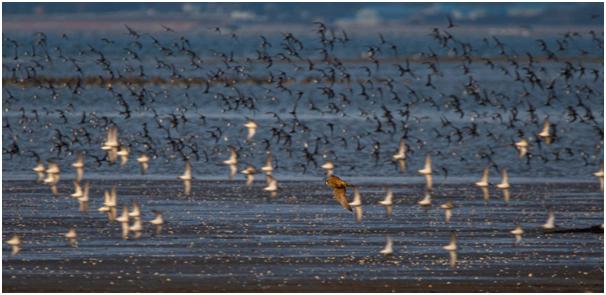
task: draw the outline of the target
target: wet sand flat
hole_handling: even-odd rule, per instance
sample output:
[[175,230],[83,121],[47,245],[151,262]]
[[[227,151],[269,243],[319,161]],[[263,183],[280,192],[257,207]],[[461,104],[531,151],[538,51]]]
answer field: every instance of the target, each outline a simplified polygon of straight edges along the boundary
[[[278,195],[273,198],[263,191],[264,181],[259,180],[247,188],[241,180],[227,181],[193,180],[191,197],[182,195],[179,181],[113,180],[92,180],[89,213],[78,212],[78,202],[69,197],[72,188],[68,180],[59,182],[60,197],[54,197],[47,186],[29,181],[3,180],[3,238],[6,242],[14,232],[23,238],[23,250],[13,257],[7,245],[3,244],[3,291],[236,291],[425,292],[527,291],[532,292],[603,292],[603,234],[583,233],[548,234],[539,229],[547,217],[547,208],[552,208],[556,214],[556,224],[561,228],[583,228],[603,223],[603,197],[598,184],[591,182],[512,183],[509,202],[504,201],[501,191],[491,188],[488,200],[477,187],[463,183],[436,184],[431,208],[422,208],[415,203],[423,197],[423,184],[387,184],[372,180],[359,183],[364,205],[362,222],[357,224],[352,214],[336,203],[322,181],[280,181]],[[141,239],[121,240],[120,225],[96,210],[103,202],[103,191],[117,185],[119,208],[135,201],[141,204],[144,231]],[[449,266],[449,254],[441,248],[448,243],[451,231],[456,231],[458,238],[457,264],[454,269]],[[388,185],[394,192],[393,216],[389,217],[377,202],[383,198]],[[158,235],[148,221],[154,218],[151,209],[162,210],[166,223]],[[438,206],[451,199],[455,205],[450,223],[444,223],[444,212]],[[70,247],[62,235],[74,226],[78,233],[78,247]],[[388,258],[379,254],[388,235],[394,240],[394,254]],[[516,244],[510,232],[518,222],[526,231],[520,244]]]

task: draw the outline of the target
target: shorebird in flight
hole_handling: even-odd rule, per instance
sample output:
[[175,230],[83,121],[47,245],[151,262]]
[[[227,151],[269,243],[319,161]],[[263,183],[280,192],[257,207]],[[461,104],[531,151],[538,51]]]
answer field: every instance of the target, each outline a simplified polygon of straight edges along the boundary
[[122,214],[114,220],[120,222],[122,231],[122,237],[124,240],[128,239],[129,229],[129,217],[128,206],[124,205],[122,210]]
[[485,167],[481,178],[478,182],[475,183],[476,186],[481,187],[488,187],[489,183],[488,184],[489,172],[489,167]]
[[430,206],[432,202],[431,198],[431,194],[429,190],[426,190],[425,193],[424,198],[419,201],[418,200],[418,205],[423,206]]
[[444,209],[445,217],[445,223],[449,223],[450,220],[452,216],[452,210],[454,207],[454,206],[453,202],[449,200],[445,203],[441,205],[440,204],[440,208]]
[[47,176],[44,180],[43,182],[50,185],[52,193],[55,195],[58,195],[58,190],[56,185],[58,182],[60,178],[60,169],[57,163],[50,161],[49,160],[48,165],[48,166],[46,170]]
[[79,210],[80,212],[84,212],[88,211],[89,194],[90,188],[90,183],[88,180],[86,183],[85,181],[84,188],[82,194],[78,199],[79,205]]
[[360,206],[362,205],[361,195],[358,189],[354,187],[353,190],[354,197],[352,202],[349,203],[349,205],[353,207]]
[[37,165],[33,168],[33,170],[37,175],[37,182],[41,183],[44,182],[46,169],[42,161],[38,160],[40,161],[37,161]]
[[515,142],[515,146],[518,152],[520,158],[525,157],[528,151],[528,145],[529,147],[527,140],[523,138],[522,138],[517,142]]
[[542,128],[541,132],[537,135],[544,140],[546,144],[551,144],[552,142],[551,125],[551,124],[548,119],[549,118],[545,118],[543,125],[543,130]]
[[229,166],[230,170],[229,179],[231,179],[236,175],[237,171],[237,163],[238,163],[237,159],[238,155],[235,148],[232,146],[228,146],[230,154],[230,156],[227,160],[223,161],[223,163]]
[[601,191],[604,191],[604,162],[602,161],[601,160],[600,167],[599,171],[593,173],[593,175],[599,179],[600,183],[600,187]]
[[457,259],[457,243],[456,232],[452,231],[450,239],[450,243],[444,246],[443,245],[443,249],[449,252],[449,263],[451,268],[455,268],[456,267]]
[[80,151],[79,151],[76,156],[76,160],[72,165],[76,170],[76,181],[79,182],[83,179],[84,169],[84,154]]
[[521,226],[519,225],[520,224],[516,225],[515,229],[509,232],[515,236],[515,243],[518,244],[521,242],[522,238],[522,236],[524,232]]
[[21,246],[22,242],[20,238],[17,234],[14,234],[11,238],[5,242],[10,246],[11,246],[11,255],[13,256],[19,253],[21,249]]
[[379,253],[385,256],[388,256],[393,254],[393,241],[391,237],[387,236],[386,239],[386,243],[384,247]]
[[141,153],[139,157],[138,156],[137,161],[140,165],[140,170],[142,175],[146,174],[147,171],[149,167],[149,158],[145,153]]
[[278,187],[278,183],[276,179],[271,175],[267,175],[266,178],[267,185],[263,190],[271,193],[271,197],[275,197],[277,194]]
[[335,167],[333,162],[329,160],[328,160],[320,167],[325,170],[326,176],[328,177],[332,175]]
[[83,192],[82,188],[80,184],[80,183],[76,180],[73,181],[74,187],[74,193],[71,194],[71,198],[72,197],[77,199],[83,196]]
[[185,163],[185,167],[183,175],[179,176],[178,178],[182,180],[192,180],[192,176],[191,165],[188,159],[187,161],[186,159]]
[[164,220],[161,212],[156,210],[152,210],[152,211],[155,215],[155,218],[149,222],[155,226],[155,234],[160,234],[162,227],[164,223]]
[[497,188],[502,189],[506,189],[510,188],[508,177],[507,169],[502,169],[501,172],[501,181],[498,185],[497,183]]
[[425,158],[425,164],[423,169],[417,171],[422,175],[430,175],[432,172],[431,161],[431,157],[428,153]]
[[107,153],[107,157],[110,164],[113,164],[116,160],[118,156],[118,149],[119,145],[118,136],[118,130],[116,125],[112,125],[109,129],[107,133],[107,137],[105,142],[104,142],[102,146],[102,150],[105,150]]
[[385,199],[378,202],[378,203],[383,206],[385,207],[387,217],[389,217],[392,215],[393,207],[393,193],[391,189],[387,187]]
[[254,136],[256,132],[257,127],[258,127],[255,121],[251,119],[249,119],[244,125],[247,129],[248,133],[247,136],[247,140],[251,140]]
[[425,176],[426,184],[426,189],[431,191],[433,187],[432,167],[431,166],[431,158],[430,154],[427,154],[425,158],[425,164],[423,169],[417,171],[421,174]]
[[134,220],[133,224],[129,227],[129,231],[134,233],[134,239],[138,239],[141,237],[143,229],[142,221],[141,218],[134,218]]
[[401,138],[398,151],[392,156],[392,160],[398,162],[399,166],[400,172],[403,172],[405,169],[405,162],[407,150],[407,147],[405,142],[403,138],[402,140]]
[[188,196],[191,194],[191,190],[192,170],[189,160],[185,160],[185,169],[183,175],[179,176],[179,179],[181,179],[183,183],[184,189],[184,195]]
[[555,215],[553,211],[553,210],[550,209],[548,212],[548,217],[546,221],[542,226],[543,230],[549,230],[547,231],[555,229]]
[[109,191],[105,191],[104,194],[104,199],[103,206],[98,209],[99,212],[107,213],[109,221],[114,221],[116,217],[117,194],[116,190],[116,186],[114,185],[111,190],[111,192]]
[[70,228],[66,234],[64,235],[67,240],[68,240],[68,244],[72,247],[77,247],[78,243],[77,242],[77,234],[75,228]]
[[261,171],[265,173],[267,175],[271,175],[273,171],[273,157],[271,152],[268,152],[268,154],[265,163],[263,167],[261,167]]
[[133,202],[132,209],[128,214],[129,217],[138,218],[140,218],[141,214],[141,212],[139,204],[137,202]]
[[252,185],[252,184],[254,180],[254,174],[256,174],[256,168],[254,167],[255,166],[249,165],[245,169],[240,172],[246,176],[246,185],[248,186]]
[[121,168],[124,167],[128,160],[129,155],[130,151],[129,148],[123,145],[122,145],[116,155],[120,157],[120,166]]
[[358,189],[354,187],[353,189],[353,193],[354,197],[353,196],[353,201],[348,204],[353,208],[353,210],[355,217],[357,223],[360,223],[362,219],[362,212],[363,214],[361,195]]
[[443,249],[449,251],[456,251],[457,249],[457,243],[456,232],[452,231],[450,237],[450,241],[448,245],[443,246]]

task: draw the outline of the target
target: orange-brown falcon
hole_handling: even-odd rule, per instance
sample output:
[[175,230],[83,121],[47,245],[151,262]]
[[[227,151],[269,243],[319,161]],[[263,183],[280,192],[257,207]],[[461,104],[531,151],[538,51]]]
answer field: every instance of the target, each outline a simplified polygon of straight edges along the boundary
[[333,189],[333,194],[336,200],[347,210],[352,211],[346,196],[346,187],[353,187],[353,185],[346,182],[334,175],[330,175],[326,180],[325,183]]

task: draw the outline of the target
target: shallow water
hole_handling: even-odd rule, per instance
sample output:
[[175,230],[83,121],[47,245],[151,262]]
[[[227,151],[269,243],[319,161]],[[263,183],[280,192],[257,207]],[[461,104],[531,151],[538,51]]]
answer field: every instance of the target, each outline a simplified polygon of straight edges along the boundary
[[[10,234],[17,233],[23,237],[23,251],[12,257],[6,247],[3,252],[3,286],[6,290],[241,290],[285,287],[317,280],[316,288],[327,290],[338,288],[339,282],[351,284],[356,282],[379,291],[407,290],[404,285],[416,282],[422,289],[434,283],[439,291],[447,281],[467,291],[469,283],[486,290],[603,290],[603,234],[580,233],[546,234],[540,228],[550,207],[556,212],[556,224],[561,228],[584,228],[603,222],[603,198],[596,183],[552,184],[521,184],[512,186],[510,202],[503,201],[500,191],[493,189],[488,200],[483,199],[481,191],[469,185],[446,184],[436,187],[432,207],[424,209],[415,204],[422,196],[423,184],[408,185],[369,183],[360,186],[363,199],[363,221],[358,225],[350,213],[339,206],[321,182],[281,182],[279,196],[273,198],[262,191],[263,185],[257,182],[251,187],[245,187],[242,181],[194,181],[192,195],[188,197],[180,194],[181,184],[176,181],[94,181],[91,192],[90,213],[79,213],[77,202],[65,196],[70,187],[60,185],[61,197],[53,197],[45,185],[32,185],[32,181],[3,181],[3,208],[19,208],[3,212],[3,239],[8,239]],[[110,223],[106,216],[95,210],[102,204],[101,192],[118,183],[118,204],[141,203],[144,222],[153,219],[152,209],[161,210],[167,223],[157,236],[152,226],[146,224],[143,237],[136,240],[121,240],[119,223]],[[451,231],[456,231],[458,239],[458,263],[454,270],[448,266],[449,255],[441,247],[448,243]],[[376,203],[383,198],[387,184],[395,193],[393,215],[386,217],[384,208]],[[70,247],[62,235],[70,227],[76,227],[79,236],[77,249]],[[449,225],[443,221],[443,210],[438,207],[448,199],[456,205]],[[384,246],[386,235],[394,240],[394,256],[384,258],[378,253]],[[518,221],[525,231],[522,242],[516,245],[510,232]],[[84,281],[76,286],[72,285],[74,279]],[[389,288],[375,284],[386,281]],[[301,290],[315,290],[310,285]]]
[[[563,229],[582,229],[603,223],[603,194],[594,174],[603,158],[603,50],[585,31],[557,54],[561,61],[546,61],[536,42],[540,37],[553,47],[560,36],[553,31],[522,36],[498,36],[506,45],[507,58],[500,55],[492,37],[461,33],[457,37],[475,47],[469,75],[463,73],[462,58],[439,46],[427,35],[384,34],[401,48],[397,57],[384,47],[379,69],[366,58],[367,45],[378,43],[376,35],[352,32],[348,46],[336,45],[333,54],[343,60],[334,83],[320,76],[333,68],[320,62],[319,41],[311,34],[300,36],[306,47],[300,52],[316,64],[311,71],[306,60],[287,63],[276,58],[271,68],[255,60],[260,42],[259,36],[242,36],[236,43],[227,35],[189,34],[190,46],[205,62],[197,70],[179,49],[181,35],[157,34],[158,41],[176,51],[174,56],[164,56],[147,36],[140,39],[141,49],[124,33],[77,35],[65,39],[50,31],[47,46],[53,61],[45,61],[44,55],[33,56],[30,47],[20,47],[16,61],[8,37],[26,45],[38,36],[6,31],[3,47],[3,144],[2,175],[3,241],[18,233],[23,239],[23,250],[14,257],[3,244],[3,290],[8,291],[344,291],[603,291],[603,233],[544,233],[541,229],[550,208],[556,212],[556,224]],[[120,226],[96,210],[102,205],[103,193],[117,184],[119,209],[136,201],[141,204],[145,229],[141,239],[122,240]],[[242,174],[229,181],[224,161],[228,156],[228,144],[238,148],[239,171],[249,164],[261,167],[267,151],[272,151],[280,192],[273,198],[263,191],[265,180],[258,174],[253,187],[245,187]],[[360,187],[364,202],[361,224],[334,201],[320,165],[327,160],[335,162],[335,174]],[[92,182],[89,213],[78,212],[78,202],[69,197],[75,172],[70,166],[78,150],[87,153],[84,180]],[[120,142],[130,147],[132,155],[124,167],[97,160],[103,158],[102,146],[110,121],[118,125]],[[62,54],[73,59],[90,81],[76,91],[70,86],[22,83],[32,65],[41,78],[77,78],[75,63],[61,58],[54,46],[61,46]],[[58,162],[62,170],[58,196],[53,196],[47,186],[36,183],[32,170],[37,158]],[[110,91],[105,83],[97,84],[96,75],[107,76],[89,45],[109,59],[117,76],[136,77],[142,67],[148,80],[143,83],[126,84],[118,78]],[[432,154],[434,176],[433,205],[425,210],[415,203],[423,197],[424,181],[418,174],[426,154]],[[183,170],[183,156],[190,158],[193,169],[192,196],[183,196],[182,185],[176,178]],[[404,135],[409,149],[405,170],[400,172],[391,159]],[[512,186],[508,202],[494,186],[501,168],[507,168]],[[558,133],[550,146],[535,140],[547,116]],[[453,230],[458,234],[457,268],[449,267],[449,253],[443,250]],[[491,187],[487,200],[473,184],[490,163]],[[435,64],[441,74],[432,75],[433,88],[426,86],[430,58],[419,55],[430,48],[440,57]],[[182,83],[188,78],[205,79],[220,72],[237,83],[227,85],[219,79],[206,85]],[[531,157],[520,159],[512,144],[521,134],[529,141]],[[390,218],[377,202],[384,197],[387,186],[395,192],[393,214]],[[141,176],[135,158],[141,151],[152,155],[148,174]],[[166,223],[158,235],[148,222],[153,218],[152,210],[162,210]],[[530,66],[544,87],[514,80],[517,71],[525,80]],[[254,118],[259,127],[254,138],[246,142],[245,118]],[[408,57],[417,76],[400,76],[394,63],[404,64]],[[451,222],[446,224],[440,204],[452,199],[455,205]],[[78,247],[70,247],[62,235],[72,226],[78,231]],[[271,76],[285,78],[292,95],[265,81]],[[394,255],[386,258],[379,254],[388,235],[394,242]],[[273,44],[269,54],[278,56],[282,34],[266,35]],[[520,245],[509,232],[519,223],[526,230]],[[129,105],[131,116],[127,118],[118,102],[118,92]],[[234,54],[235,61],[224,64],[217,51]],[[567,67],[583,68],[567,79],[562,76]],[[453,96],[457,97],[464,115],[454,111]],[[125,46],[139,54],[140,62],[127,54]],[[324,95],[323,86],[330,86],[336,97]],[[537,57],[533,64],[527,63],[526,51]],[[351,82],[343,81],[342,71],[351,74]],[[313,159],[305,160],[306,145]],[[144,101],[137,100],[138,93],[145,93]],[[484,58],[494,59],[494,69]],[[507,125],[517,109],[517,119]],[[9,70],[20,63],[20,71]],[[100,40],[109,37],[113,45]],[[570,107],[579,115],[573,119]],[[142,136],[147,128],[149,141]],[[297,91],[303,92],[297,104]]]

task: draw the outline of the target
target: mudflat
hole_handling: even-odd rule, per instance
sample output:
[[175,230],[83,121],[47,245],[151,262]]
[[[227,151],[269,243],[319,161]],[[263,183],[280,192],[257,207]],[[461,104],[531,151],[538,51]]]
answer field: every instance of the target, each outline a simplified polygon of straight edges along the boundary
[[[13,257],[7,245],[3,244],[3,290],[24,292],[53,291],[190,291],[393,292],[477,292],[481,291],[578,292],[603,292],[604,234],[587,232],[545,233],[541,227],[547,217],[548,208],[554,210],[557,229],[581,229],[603,223],[603,197],[598,184],[590,182],[512,183],[509,200],[505,201],[500,190],[491,188],[487,200],[480,189],[465,183],[445,183],[434,186],[431,207],[422,207],[416,204],[423,196],[423,184],[386,183],[371,179],[359,183],[363,204],[363,217],[360,223],[333,199],[329,188],[320,181],[281,181],[276,198],[263,191],[264,181],[257,181],[249,188],[241,181],[193,180],[191,196],[181,195],[181,182],[166,180],[91,180],[89,212],[79,212],[78,202],[70,196],[69,180],[59,183],[60,197],[54,197],[47,186],[29,181],[3,180],[3,241],[18,233],[22,239],[22,250]],[[144,230],[140,239],[123,240],[119,223],[109,221],[106,215],[97,211],[103,202],[103,192],[116,184],[118,209],[137,201],[141,207]],[[457,233],[457,263],[453,269],[449,264],[449,253],[441,248],[448,243],[452,231]],[[384,197],[387,186],[394,192],[392,217],[388,217],[383,206],[376,203]],[[161,211],[166,222],[159,234],[149,222],[155,217],[151,209]],[[438,206],[450,200],[455,205],[450,223],[444,222],[444,210]],[[78,232],[78,246],[73,248],[63,236],[72,226]],[[394,241],[394,253],[390,257],[379,254],[388,236]],[[510,231],[519,223],[525,231],[518,244]]]

